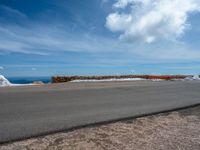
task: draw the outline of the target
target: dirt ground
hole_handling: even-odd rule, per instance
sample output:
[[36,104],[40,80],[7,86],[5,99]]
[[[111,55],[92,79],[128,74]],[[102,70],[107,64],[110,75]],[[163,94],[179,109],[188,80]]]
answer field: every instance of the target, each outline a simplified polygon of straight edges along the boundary
[[42,137],[25,140],[0,146],[0,150],[54,150],[117,150],[115,149],[124,150],[179,150],[177,149],[186,150],[200,150],[200,106],[195,107],[179,111],[157,115],[130,120],[94,127],[81,129],[69,132],[63,133],[59,133]]

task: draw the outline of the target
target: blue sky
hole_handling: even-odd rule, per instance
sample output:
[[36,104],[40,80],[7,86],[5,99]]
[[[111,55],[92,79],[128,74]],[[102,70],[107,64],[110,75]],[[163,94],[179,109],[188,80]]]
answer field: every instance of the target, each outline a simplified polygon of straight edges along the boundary
[[97,75],[120,74],[200,74],[200,27],[200,0],[93,0],[0,0],[0,74],[10,77],[19,76],[41,76],[64,75]]

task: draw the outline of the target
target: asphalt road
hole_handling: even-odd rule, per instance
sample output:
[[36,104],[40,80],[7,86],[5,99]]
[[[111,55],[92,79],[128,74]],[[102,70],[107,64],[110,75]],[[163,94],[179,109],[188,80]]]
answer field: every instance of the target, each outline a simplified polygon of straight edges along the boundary
[[130,81],[128,82],[117,82],[95,83],[74,83],[54,84],[38,86],[12,87],[0,88],[0,143],[23,139],[34,136],[61,131],[90,124],[121,119],[151,113],[163,111],[200,103],[200,81],[163,81],[159,82],[145,81]]

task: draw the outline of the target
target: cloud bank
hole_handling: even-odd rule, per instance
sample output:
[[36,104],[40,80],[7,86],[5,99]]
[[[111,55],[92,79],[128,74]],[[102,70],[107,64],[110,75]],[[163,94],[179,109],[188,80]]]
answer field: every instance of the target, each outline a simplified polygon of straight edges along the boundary
[[134,41],[140,41],[144,42],[149,43],[155,42],[156,40],[161,39],[173,41],[180,37],[190,26],[189,22],[187,22],[189,14],[200,11],[200,0],[116,0],[118,1],[112,5],[115,10],[115,12],[108,15],[106,22],[106,27],[113,32],[120,32],[120,39],[133,42]]
[[[119,41],[110,33],[105,35],[87,31],[87,30],[76,31],[70,28],[66,23],[55,21],[49,23],[45,17],[43,21],[38,21],[36,22],[18,10],[5,6],[0,7],[0,13],[4,14],[0,16],[0,57],[4,58],[4,55],[15,53],[25,54],[29,55],[30,54],[41,55],[45,57],[54,56],[52,55],[67,52],[77,52],[81,54],[85,53],[99,57],[94,59],[101,59],[104,64],[104,56],[109,63],[113,59],[118,59],[121,61],[128,61],[127,58],[136,61],[147,61],[175,59],[182,60],[200,59],[200,52],[197,47],[199,46],[187,45],[187,41],[183,43],[178,43],[166,41],[164,40],[153,44],[134,42],[136,43]],[[168,30],[169,22],[162,24],[155,24],[155,16],[148,20],[147,23],[142,26],[135,26],[137,22],[143,18],[138,18],[146,13],[147,17],[148,16],[146,8],[144,11],[138,9],[149,6],[155,6],[164,1],[158,0],[154,5],[150,4],[151,0],[146,0],[142,1],[138,0],[118,0],[112,7],[117,11],[109,15],[107,19],[107,26],[114,32],[121,32],[120,38],[133,41],[138,40],[148,42],[152,42],[163,37],[165,34],[167,39],[177,38],[176,34],[181,30],[177,27],[177,29],[171,28],[170,33]],[[181,32],[185,31],[188,25],[187,18],[181,26],[185,27]],[[193,1],[195,11],[198,11],[197,1]],[[186,8],[191,4],[191,0],[189,0]],[[181,4],[181,10],[183,8],[182,3],[187,3],[184,0]],[[161,7],[166,6],[169,1],[166,0],[166,4]],[[107,28],[103,30],[107,32]],[[187,16],[189,12],[194,12],[192,11],[188,11]],[[111,57],[111,54],[116,55]],[[133,30],[135,32],[128,32]],[[125,56],[122,58],[122,54]],[[0,63],[3,62],[1,59]],[[149,8],[149,10],[154,10]],[[174,0],[173,2],[178,0]]]

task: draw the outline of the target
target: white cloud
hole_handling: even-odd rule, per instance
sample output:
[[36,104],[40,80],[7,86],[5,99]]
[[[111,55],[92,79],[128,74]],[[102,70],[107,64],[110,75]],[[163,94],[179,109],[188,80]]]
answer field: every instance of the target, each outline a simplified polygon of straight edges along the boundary
[[187,21],[188,15],[193,12],[200,12],[200,0],[119,0],[112,6],[115,8],[115,12],[110,14],[107,16],[106,27],[113,32],[121,32],[120,39],[131,41],[135,41],[137,40],[149,43],[153,42],[159,39],[165,39],[174,41],[182,35],[190,25]]
[[2,66],[0,66],[0,70],[4,70],[4,67]]
[[98,36],[87,33],[79,32],[81,33],[74,33],[69,32],[62,28],[58,28],[56,24],[49,24],[48,26],[45,24],[37,24],[30,26],[25,26],[11,25],[3,26],[2,27],[0,23],[0,55],[11,53],[35,54],[40,55],[48,55],[57,52],[69,51],[72,52],[87,52],[96,53],[109,52],[115,50],[115,52],[122,50],[125,46],[123,44],[119,43],[112,39],[105,37]]
[[36,71],[38,69],[36,68],[31,68],[32,71]]
[[3,15],[17,16],[24,19],[27,19],[27,16],[21,12],[17,10],[10,7],[4,5],[0,5],[0,9],[4,12],[7,12]]
[[130,3],[132,3],[136,0],[118,0],[113,6],[117,8],[124,8]]
[[108,2],[108,0],[101,0],[102,5],[103,4]]
[[[122,42],[116,42],[116,40],[104,37],[95,36],[90,34],[86,35],[82,34],[83,35],[73,35],[61,29],[58,29],[52,25],[46,26],[41,24],[40,26],[35,26],[30,28],[26,28],[17,26],[12,26],[0,27],[0,35],[2,35],[0,38],[0,55],[8,53],[21,53],[28,54],[47,55],[51,55],[55,52],[69,51],[80,52],[87,52],[91,53],[91,55],[95,54],[104,53],[105,57],[111,52],[122,53],[127,52],[123,55],[126,55],[131,58],[144,59],[152,59],[150,60],[159,59],[200,59],[200,52],[196,49],[191,49],[190,45],[188,48],[185,44],[169,43],[163,43],[159,42],[152,45],[138,43],[134,45],[132,43]],[[54,27],[53,32],[51,29]],[[100,62],[103,63],[104,61]]]

